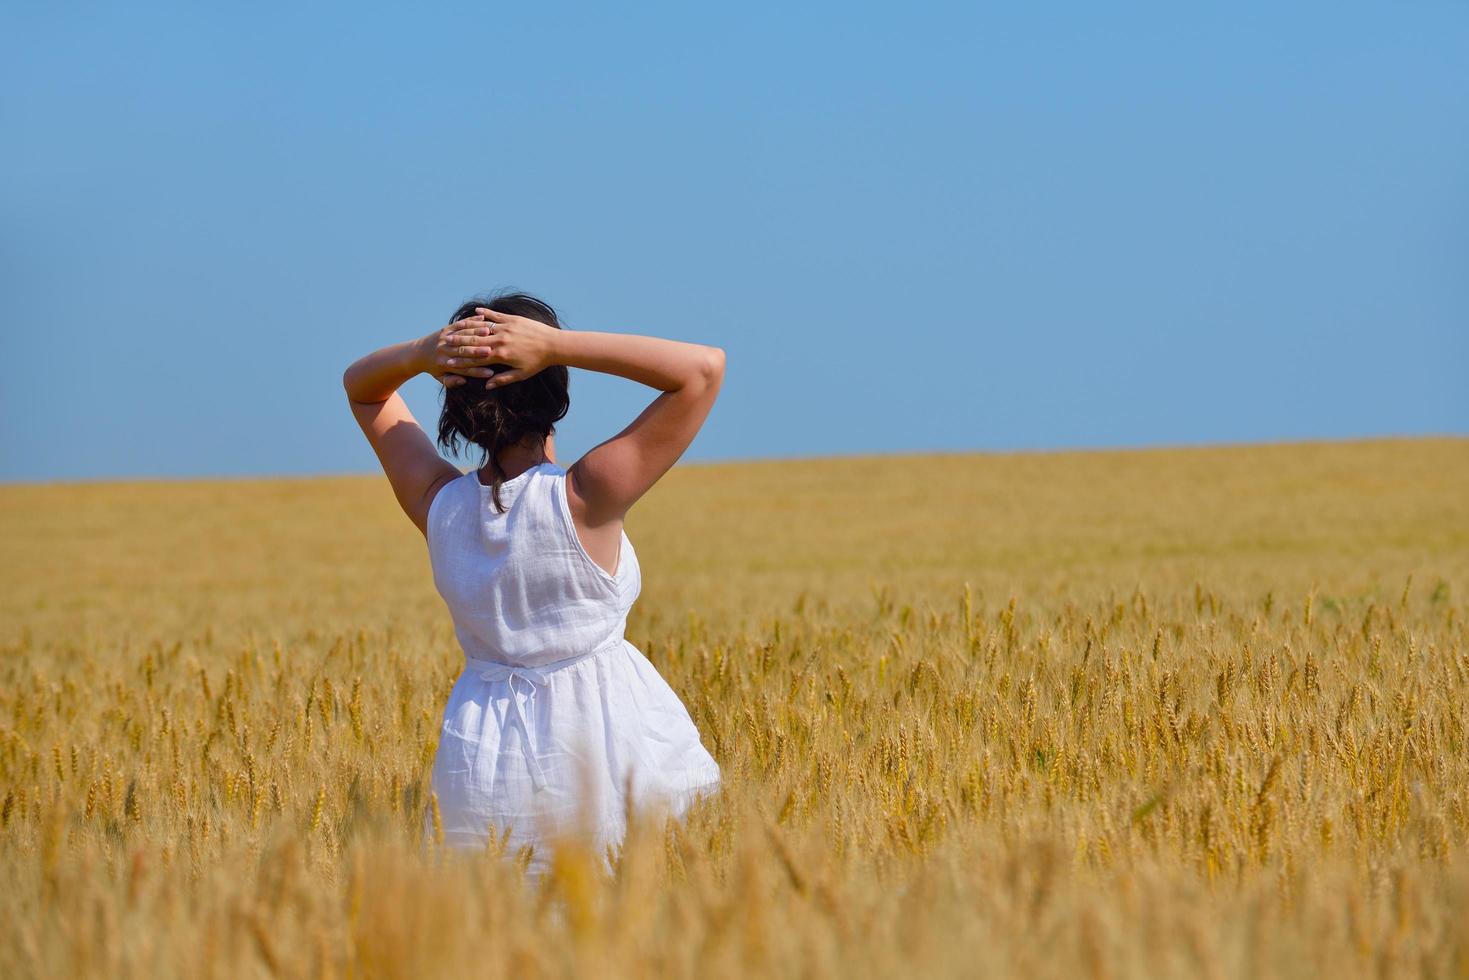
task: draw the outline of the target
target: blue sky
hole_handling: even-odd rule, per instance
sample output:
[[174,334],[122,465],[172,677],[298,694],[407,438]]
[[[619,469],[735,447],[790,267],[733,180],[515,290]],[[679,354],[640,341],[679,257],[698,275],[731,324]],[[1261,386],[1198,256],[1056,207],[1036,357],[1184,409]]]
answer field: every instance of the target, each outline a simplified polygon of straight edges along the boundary
[[[1005,5],[515,5],[96,5],[21,1],[0,13],[0,480],[58,480],[121,477],[376,472],[376,461],[343,402],[341,371],[361,353],[437,329],[464,297],[500,287],[524,287],[559,307],[570,329],[625,330],[724,346],[726,388],[686,460],[899,452],[1161,445],[1469,432],[1469,12],[1464,3]],[[654,393],[624,380],[573,372],[573,407],[557,438],[565,462],[628,423]],[[430,432],[437,418],[438,385],[420,377],[404,393]]]

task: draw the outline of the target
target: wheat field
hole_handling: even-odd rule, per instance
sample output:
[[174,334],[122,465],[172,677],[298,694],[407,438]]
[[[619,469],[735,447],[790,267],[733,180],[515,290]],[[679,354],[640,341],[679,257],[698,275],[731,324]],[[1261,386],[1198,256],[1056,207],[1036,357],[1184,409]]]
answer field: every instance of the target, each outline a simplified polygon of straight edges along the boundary
[[576,839],[564,840],[543,883],[522,879],[523,854],[445,852],[424,825],[439,716],[460,657],[417,530],[399,513],[383,476],[0,486],[0,973],[8,977],[852,976],[1469,976],[1469,439],[1425,439],[1128,452],[927,455],[679,465],[637,506],[626,524],[645,578],[627,633],[680,694],[725,774],[724,789],[678,822],[637,819],[609,875]]

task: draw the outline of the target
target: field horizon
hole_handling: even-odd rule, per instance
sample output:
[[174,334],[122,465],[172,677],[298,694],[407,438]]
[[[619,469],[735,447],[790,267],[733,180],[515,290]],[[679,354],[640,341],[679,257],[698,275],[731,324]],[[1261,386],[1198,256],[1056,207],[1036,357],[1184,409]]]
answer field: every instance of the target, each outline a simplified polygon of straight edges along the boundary
[[[709,467],[740,467],[815,462],[882,462],[954,457],[1086,456],[1104,454],[1180,453],[1298,447],[1355,446],[1394,443],[1469,443],[1469,434],[1446,432],[1407,432],[1403,433],[1317,438],[1289,438],[1203,442],[1073,445],[1012,448],[966,448],[915,450],[888,450],[816,454],[680,459],[674,469],[695,469]],[[381,469],[360,469],[295,473],[267,472],[212,474],[94,476],[77,478],[0,479],[0,487],[32,487],[103,486],[146,483],[237,482],[263,481],[272,482],[359,478],[382,479]],[[460,460],[456,465],[465,472],[471,466]],[[576,457],[570,456],[557,461],[568,465]]]
[[1174,976],[1439,975],[1469,968],[1469,439],[1451,436],[1069,451],[895,453],[678,464],[626,520],[644,579],[626,634],[678,692],[726,775],[725,790],[679,826],[636,820],[610,876],[575,841],[566,841],[542,890],[521,882],[513,854],[450,855],[423,828],[440,708],[462,660],[423,545],[380,474],[0,484],[0,874],[0,961],[8,975],[295,976],[568,975],[789,976]]

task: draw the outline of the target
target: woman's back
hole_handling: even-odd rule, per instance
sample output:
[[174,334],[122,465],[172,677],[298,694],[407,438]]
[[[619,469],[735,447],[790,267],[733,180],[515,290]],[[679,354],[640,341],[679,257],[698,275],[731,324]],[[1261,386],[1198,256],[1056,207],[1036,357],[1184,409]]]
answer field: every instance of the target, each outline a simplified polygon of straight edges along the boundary
[[467,661],[445,708],[432,779],[440,825],[425,828],[454,846],[483,847],[490,833],[509,833],[509,850],[532,847],[531,873],[544,872],[546,836],[580,827],[591,830],[599,844],[617,843],[625,832],[629,792],[635,805],[662,803],[677,816],[699,795],[716,791],[722,777],[681,700],[643,654],[624,635],[628,613],[642,586],[635,551],[624,531],[615,575],[595,563],[578,538],[566,493],[567,470],[546,461],[501,484],[502,514],[491,505],[491,490],[472,472],[442,485],[428,509],[427,540],[435,584],[449,610]]
[[491,491],[473,471],[442,486],[429,507],[427,539],[435,585],[450,611],[461,647],[470,658],[522,666],[539,666],[587,653],[623,636],[628,613],[641,589],[641,574],[635,552],[624,531],[615,575],[595,563],[578,538],[566,494],[567,470],[548,460],[500,484],[504,514],[497,513],[491,504]]

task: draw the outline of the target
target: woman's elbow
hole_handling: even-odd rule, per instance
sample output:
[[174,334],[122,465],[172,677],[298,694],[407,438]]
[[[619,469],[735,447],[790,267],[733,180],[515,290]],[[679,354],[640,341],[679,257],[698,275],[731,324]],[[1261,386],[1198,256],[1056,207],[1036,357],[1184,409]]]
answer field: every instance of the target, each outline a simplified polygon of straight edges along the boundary
[[704,397],[711,397],[717,393],[722,381],[725,365],[725,351],[717,347],[700,345],[683,367],[683,379],[678,390]]
[[349,402],[356,404],[365,403],[369,400],[362,397],[361,386],[362,386],[360,360],[350,365],[344,372],[342,376],[342,385]]
[[724,374],[726,359],[725,352],[722,348],[710,346],[705,348],[705,354],[701,365],[700,378],[707,384],[717,386],[722,380]]

